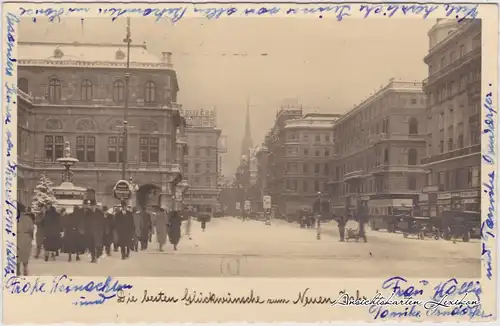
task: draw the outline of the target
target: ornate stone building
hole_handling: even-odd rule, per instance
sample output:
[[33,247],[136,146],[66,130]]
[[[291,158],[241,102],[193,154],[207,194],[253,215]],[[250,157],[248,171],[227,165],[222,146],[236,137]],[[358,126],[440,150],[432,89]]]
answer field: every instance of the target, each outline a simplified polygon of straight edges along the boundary
[[368,202],[370,214],[387,214],[388,207],[417,203],[418,196],[424,185],[425,170],[420,166],[420,161],[425,155],[425,122],[422,115],[426,106],[426,98],[420,82],[391,81],[387,84],[337,120],[333,128],[334,138],[333,154],[330,166],[330,190],[333,212],[339,215],[344,215],[347,209],[356,209],[360,201]]
[[481,110],[481,20],[477,19],[459,22],[453,19],[440,19],[429,32],[429,51],[423,61],[429,66],[429,76],[424,82],[423,88],[429,99],[425,117],[427,147],[425,158],[421,161],[427,173],[425,192],[420,205],[423,213],[435,216],[444,211],[455,210],[480,211],[480,174],[481,160],[480,156]]
[[[19,201],[30,202],[36,184],[41,173],[46,173],[55,184],[60,183],[62,167],[55,161],[63,155],[64,141],[71,142],[72,156],[80,161],[73,169],[73,181],[75,185],[95,189],[98,201],[108,205],[115,205],[116,201],[112,195],[112,188],[121,177],[121,163],[123,159],[123,129],[126,63],[126,49],[125,45],[107,44],[59,43],[19,42],[18,47],[18,158],[19,168],[18,189]],[[176,100],[179,89],[176,73],[171,63],[171,53],[165,52],[161,60],[149,53],[145,46],[132,45],[130,51],[130,75],[128,121],[128,149],[126,175],[138,186],[137,199],[144,202],[147,190],[156,189],[162,194],[162,206],[166,206],[174,193],[176,184],[182,179],[183,150],[184,121],[177,108]]]
[[184,196],[186,204],[196,208],[197,212],[201,212],[212,214],[215,210],[218,201],[220,188],[218,184],[219,170],[219,138],[222,130],[216,127],[216,114],[215,110],[189,110],[181,109],[181,115],[186,119],[186,130],[185,128],[186,140],[188,145],[183,166],[184,178],[188,181],[189,189]]

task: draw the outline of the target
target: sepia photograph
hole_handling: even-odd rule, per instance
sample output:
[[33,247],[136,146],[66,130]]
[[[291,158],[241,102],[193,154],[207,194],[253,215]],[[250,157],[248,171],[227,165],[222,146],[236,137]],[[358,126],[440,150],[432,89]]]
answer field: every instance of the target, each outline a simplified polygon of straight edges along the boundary
[[17,48],[17,125],[18,275],[39,276],[186,277],[347,278],[382,278],[397,275],[418,278],[481,278],[481,110],[484,100],[481,94],[482,20],[478,19],[353,19],[338,22],[333,19],[276,18],[270,19],[246,18],[211,20],[187,17],[175,23],[165,20],[126,16],[117,18],[19,18]]

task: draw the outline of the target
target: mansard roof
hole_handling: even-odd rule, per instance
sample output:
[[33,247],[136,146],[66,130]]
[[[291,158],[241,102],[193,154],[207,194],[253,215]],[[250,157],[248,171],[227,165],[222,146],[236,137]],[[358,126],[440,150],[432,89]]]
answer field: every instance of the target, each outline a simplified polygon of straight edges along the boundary
[[[127,57],[126,59],[127,48],[125,44],[116,44],[108,43],[104,44],[94,43],[81,43],[77,42],[69,43],[43,42],[19,42],[17,54],[19,64],[27,66],[60,66],[83,67],[110,68],[119,68],[123,69],[126,65]],[[173,70],[172,64],[166,60],[162,60],[147,50],[145,45],[131,45],[130,52],[130,68],[141,69],[150,69]]]

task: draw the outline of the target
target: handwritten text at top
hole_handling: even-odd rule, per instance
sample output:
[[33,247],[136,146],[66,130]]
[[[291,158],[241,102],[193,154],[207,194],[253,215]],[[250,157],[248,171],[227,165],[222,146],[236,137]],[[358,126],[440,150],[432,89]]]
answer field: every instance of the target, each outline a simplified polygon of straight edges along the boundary
[[[121,16],[136,15],[144,17],[156,17],[156,20],[168,19],[175,23],[180,20],[188,13],[193,13],[197,16],[201,16],[208,19],[216,19],[233,16],[247,17],[258,16],[272,16],[279,13],[287,16],[306,15],[314,15],[320,18],[332,14],[338,21],[342,21],[344,17],[351,16],[351,10],[356,11],[356,5],[343,4],[339,5],[300,5],[293,7],[273,5],[268,7],[264,6],[250,8],[227,6],[208,7],[204,5],[185,6],[166,8],[161,7],[151,8],[123,8],[119,7],[101,8],[96,9],[98,15],[110,17],[114,21]],[[358,11],[366,18],[373,16],[383,16],[389,18],[395,16],[410,16],[427,18],[441,7],[446,17],[458,19],[459,22],[465,19],[476,18],[478,14],[478,4],[473,5],[459,4],[431,5],[411,4],[361,4]],[[37,17],[46,17],[51,21],[60,21],[61,17],[81,13],[91,13],[93,9],[86,7],[63,8],[59,7],[38,8],[19,7],[19,15],[23,17],[32,17],[35,23]]]

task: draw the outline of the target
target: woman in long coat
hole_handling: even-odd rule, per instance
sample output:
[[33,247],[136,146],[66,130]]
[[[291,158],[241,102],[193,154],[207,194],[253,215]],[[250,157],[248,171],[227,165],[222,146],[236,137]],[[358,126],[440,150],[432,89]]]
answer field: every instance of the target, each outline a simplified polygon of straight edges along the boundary
[[163,247],[166,242],[167,232],[167,226],[168,220],[167,215],[164,210],[157,206],[156,208],[155,206],[155,215],[154,220],[155,222],[156,236],[159,247],[159,251],[163,251]]
[[[20,208],[20,217],[18,221],[17,228],[17,252],[18,256],[17,263],[17,275],[19,276],[21,273],[21,263],[23,266],[23,275],[28,276],[28,267],[29,259],[31,255],[33,238],[34,234],[34,216],[32,213],[28,213],[24,212],[24,209]],[[20,206],[23,204],[19,204]]]
[[180,212],[176,210],[175,210],[170,213],[169,220],[168,234],[170,243],[174,246],[174,250],[177,250],[177,245],[179,242],[181,235],[181,226],[182,222],[180,214]]
[[55,254],[57,250],[59,250],[61,242],[60,237],[61,228],[60,215],[52,205],[47,210],[47,211],[41,223],[45,237],[43,242],[43,246],[45,251],[45,261],[48,261],[50,252],[52,258],[55,260]]

